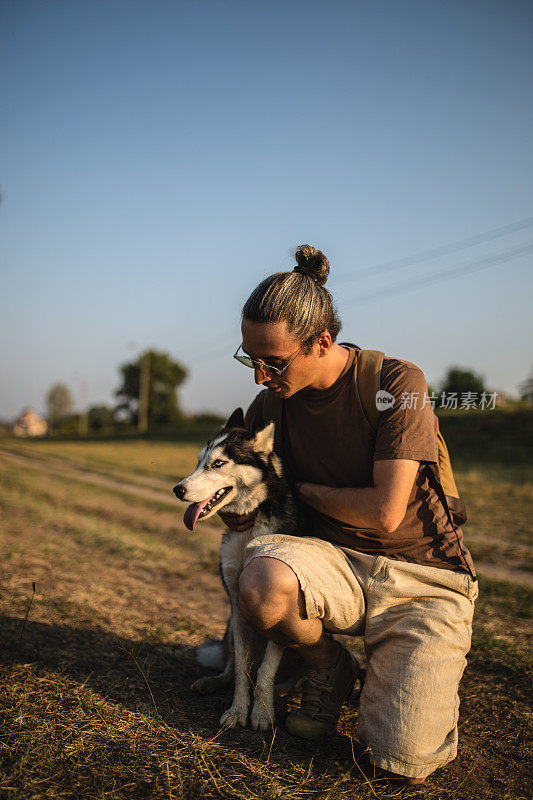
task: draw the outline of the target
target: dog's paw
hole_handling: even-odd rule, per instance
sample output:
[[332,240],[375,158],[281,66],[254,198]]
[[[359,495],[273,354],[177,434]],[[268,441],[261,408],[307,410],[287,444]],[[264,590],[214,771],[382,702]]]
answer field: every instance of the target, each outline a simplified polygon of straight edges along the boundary
[[218,688],[219,682],[216,677],[209,676],[207,677],[201,678],[193,682],[191,686],[191,691],[204,694],[208,694],[214,691]]
[[229,727],[233,728],[238,727],[247,727],[248,708],[236,706],[232,705],[221,717],[219,723],[223,727]]
[[254,703],[251,714],[250,720],[252,729],[260,731],[265,731],[273,728],[274,724],[274,707],[268,707],[261,698],[257,698]]

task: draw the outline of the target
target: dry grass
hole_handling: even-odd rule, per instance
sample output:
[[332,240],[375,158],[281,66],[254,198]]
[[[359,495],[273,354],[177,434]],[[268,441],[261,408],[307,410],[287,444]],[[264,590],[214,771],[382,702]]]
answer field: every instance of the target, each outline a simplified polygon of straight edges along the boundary
[[521,466],[508,465],[499,467],[489,464],[472,467],[461,466],[454,469],[458,486],[467,506],[469,520],[464,529],[465,538],[485,538],[493,544],[499,539],[531,546],[531,511],[533,507],[533,473],[531,469]]
[[[94,692],[61,675],[41,675],[31,666],[18,666],[11,669],[4,696],[3,710],[9,722],[9,730],[3,743],[7,764],[15,768],[10,779],[11,786],[4,784],[3,791],[16,797],[18,778],[23,777],[24,798],[61,797],[140,797],[187,797],[210,798],[228,796],[247,800],[252,797],[279,797],[294,796],[298,783],[312,782],[315,796],[327,793],[330,787],[324,778],[311,776],[311,769],[282,770],[267,758],[250,758],[235,749],[229,749],[214,738],[208,739],[182,728],[180,723],[185,721],[183,713],[166,714],[167,720],[155,709],[138,712],[131,711],[122,704],[99,698]],[[21,754],[14,764],[13,753]]]
[[[457,759],[417,789],[399,791],[375,776],[357,739],[357,709],[345,707],[335,736],[320,744],[301,742],[286,735],[282,727],[284,708],[277,709],[280,726],[264,736],[248,731],[219,731],[217,720],[230,701],[230,693],[208,697],[191,696],[189,684],[202,673],[193,660],[193,649],[206,635],[219,635],[224,629],[227,607],[217,573],[219,530],[203,527],[194,536],[184,530],[179,514],[170,504],[83,482],[82,476],[52,475],[48,454],[39,449],[42,464],[23,465],[5,461],[0,496],[1,549],[0,574],[0,798],[48,798],[121,799],[132,798],[270,798],[339,800],[359,798],[408,796],[460,800],[495,797],[517,800],[531,796],[527,761],[532,732],[527,699],[532,674],[526,648],[532,594],[526,588],[482,579],[472,654],[461,687],[460,751]],[[133,452],[129,443],[114,446],[114,468],[124,470]],[[509,501],[512,514],[520,521],[527,495],[519,493]],[[499,490],[497,473],[485,507],[497,505]],[[23,633],[24,620],[32,597],[32,580],[37,588]],[[176,461],[193,457],[174,446]],[[471,476],[473,494],[482,477]]]
[[130,481],[140,475],[144,480],[152,478],[162,481],[173,481],[188,474],[196,463],[196,456],[201,448],[201,444],[179,444],[168,442],[136,440],[114,441],[56,441],[43,439],[29,442],[24,440],[1,439],[0,446],[16,452],[31,452],[33,457],[39,456],[44,459],[59,459],[68,464],[89,468],[107,475],[126,475]]

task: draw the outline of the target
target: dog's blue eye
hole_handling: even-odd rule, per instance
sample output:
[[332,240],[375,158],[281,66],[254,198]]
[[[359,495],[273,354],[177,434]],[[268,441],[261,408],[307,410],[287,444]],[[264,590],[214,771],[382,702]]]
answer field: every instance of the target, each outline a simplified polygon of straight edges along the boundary
[[222,460],[215,460],[212,464],[211,466],[214,468],[219,468],[227,462]]

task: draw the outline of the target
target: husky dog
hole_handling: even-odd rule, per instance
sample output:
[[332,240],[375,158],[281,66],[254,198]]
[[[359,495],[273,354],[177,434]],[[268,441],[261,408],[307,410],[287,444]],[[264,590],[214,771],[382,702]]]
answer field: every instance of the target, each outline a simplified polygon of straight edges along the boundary
[[[229,727],[246,726],[250,704],[249,679],[252,662],[252,633],[239,608],[239,578],[242,571],[245,548],[254,537],[267,533],[280,532],[291,535],[298,535],[298,520],[295,500],[284,479],[281,461],[273,450],[274,423],[270,423],[253,435],[246,431],[242,409],[236,409],[218,435],[209,440],[199,455],[197,467],[193,473],[178,483],[173,490],[179,500],[190,503],[184,515],[184,523],[188,529],[193,530],[197,521],[208,518],[223,508],[232,513],[245,514],[258,510],[253,527],[241,533],[228,529],[223,535],[220,551],[220,562],[222,581],[230,599],[231,613],[227,635],[230,653],[224,672],[216,678],[205,678],[195,682],[192,688],[196,690],[212,690],[216,682],[229,684],[234,670],[235,684],[233,703],[220,719],[220,724]],[[269,640],[257,676],[250,722],[253,729],[266,730],[274,724],[274,680],[284,648]]]

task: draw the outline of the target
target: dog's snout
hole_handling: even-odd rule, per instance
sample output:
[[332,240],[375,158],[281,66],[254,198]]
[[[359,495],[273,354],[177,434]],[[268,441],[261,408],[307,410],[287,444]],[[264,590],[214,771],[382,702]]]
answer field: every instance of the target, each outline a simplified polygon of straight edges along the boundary
[[184,497],[186,492],[185,487],[181,484],[179,483],[173,487],[173,491],[176,496],[181,501]]

